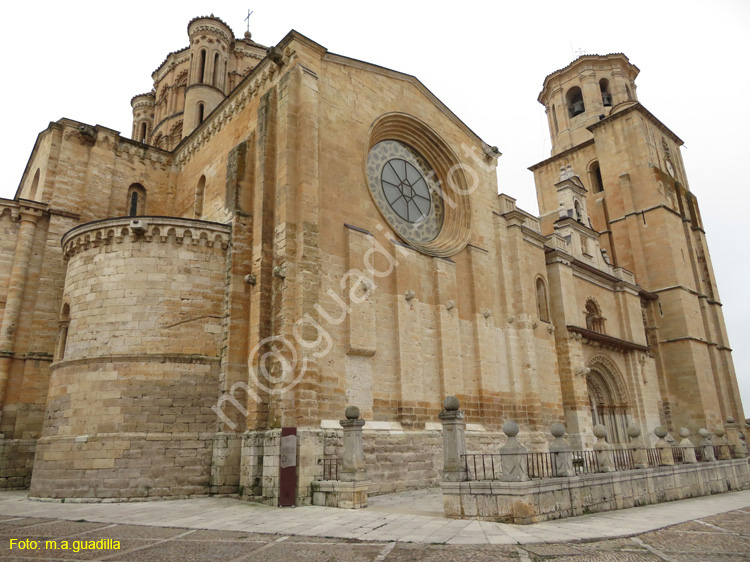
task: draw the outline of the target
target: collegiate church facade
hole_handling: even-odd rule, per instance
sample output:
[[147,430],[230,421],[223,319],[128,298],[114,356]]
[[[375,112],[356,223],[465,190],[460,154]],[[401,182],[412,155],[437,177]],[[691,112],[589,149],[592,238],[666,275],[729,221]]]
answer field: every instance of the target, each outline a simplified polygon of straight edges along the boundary
[[627,427],[638,424],[649,436],[656,426],[720,429],[736,444],[744,416],[697,200],[689,189],[680,153],[681,140],[638,101],[635,80],[639,70],[622,54],[582,56],[546,78],[539,100],[547,110],[553,147],[551,157],[533,166],[540,216],[525,212],[496,185],[498,150],[483,141],[415,77],[332,53],[294,30],[268,50],[211,15],[188,23],[189,46],[171,53],[153,73],[154,90],[134,97],[131,139],[111,129],[60,118],[39,135],[14,200],[0,200],[0,477],[4,487],[30,486],[31,497],[93,499],[232,494],[276,504],[280,501],[280,434],[296,433],[296,502],[309,504],[311,484],[341,449],[340,419],[349,404],[361,410],[370,491],[376,493],[437,484],[442,462],[439,414],[444,396],[457,395],[467,419],[467,438],[471,451],[496,451],[504,421],[514,419],[531,450],[546,450],[551,423],[563,421],[576,448],[591,447],[593,424],[604,424],[610,444],[627,444]]

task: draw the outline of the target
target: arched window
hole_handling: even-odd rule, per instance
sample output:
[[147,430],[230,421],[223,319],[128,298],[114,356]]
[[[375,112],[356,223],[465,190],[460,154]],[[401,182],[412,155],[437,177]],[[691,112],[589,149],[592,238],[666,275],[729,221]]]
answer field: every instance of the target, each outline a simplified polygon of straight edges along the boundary
[[140,216],[145,214],[146,190],[141,184],[137,183],[131,185],[128,191],[127,204],[128,216]]
[[594,161],[589,168],[589,177],[590,183],[592,187],[592,191],[596,193],[603,191],[603,182],[600,167],[598,161]]
[[142,143],[146,143],[147,126],[145,122],[142,122],[140,126],[139,141]]
[[61,361],[64,357],[67,340],[69,322],[70,320],[70,308],[67,302],[63,306],[58,323],[59,327],[58,342],[55,354],[55,361]]
[[606,78],[602,78],[599,83],[602,100],[603,106],[608,107],[612,106],[612,96],[610,90],[609,82]]
[[37,169],[34,176],[28,195],[28,199],[33,200],[35,199],[37,193],[40,176],[40,169]]
[[204,119],[204,115],[205,107],[203,103],[199,103],[198,106],[198,124],[202,123]]
[[605,333],[605,319],[602,315],[601,309],[593,298],[589,298],[586,303],[585,309],[586,321],[586,326],[588,330],[603,334]]
[[536,281],[536,295],[538,316],[541,321],[548,322],[550,321],[546,286],[542,278],[538,277]]
[[198,83],[204,83],[207,58],[205,49],[200,50],[199,69],[199,76]]
[[585,107],[581,89],[578,87],[574,87],[567,91],[566,98],[570,117],[574,117],[585,112]]
[[202,175],[198,183],[196,191],[195,200],[195,209],[194,207],[195,218],[201,218],[203,214],[204,196],[206,180],[205,175]]
[[219,83],[221,74],[220,73],[220,56],[218,52],[214,54],[213,67],[213,76],[212,85],[220,88],[221,86]]

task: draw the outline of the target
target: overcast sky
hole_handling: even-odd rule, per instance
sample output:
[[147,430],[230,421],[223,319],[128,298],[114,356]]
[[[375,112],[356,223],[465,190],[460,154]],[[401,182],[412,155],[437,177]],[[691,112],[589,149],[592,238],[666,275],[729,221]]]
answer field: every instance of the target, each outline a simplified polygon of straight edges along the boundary
[[533,177],[527,167],[549,156],[550,144],[543,107],[535,101],[546,75],[567,65],[579,53],[624,52],[642,72],[637,80],[639,101],[684,140],[683,155],[692,191],[697,195],[701,207],[746,413],[750,417],[750,299],[744,289],[750,269],[744,225],[750,208],[749,177],[740,170],[749,153],[742,143],[750,128],[749,105],[744,96],[750,96],[750,4],[747,0],[703,2],[684,1],[470,2],[390,2],[241,2],[184,0],[180,2],[16,2],[3,6],[4,51],[1,96],[6,131],[0,141],[0,197],[13,198],[38,132],[62,116],[131,133],[130,97],[152,89],[151,74],[169,52],[187,46],[186,24],[192,17],[213,13],[228,23],[239,37],[245,31],[247,9],[251,9],[250,27],[254,41],[273,46],[294,28],[334,52],[415,75],[485,141],[502,152],[498,167],[499,190],[516,198],[523,209],[537,213]]

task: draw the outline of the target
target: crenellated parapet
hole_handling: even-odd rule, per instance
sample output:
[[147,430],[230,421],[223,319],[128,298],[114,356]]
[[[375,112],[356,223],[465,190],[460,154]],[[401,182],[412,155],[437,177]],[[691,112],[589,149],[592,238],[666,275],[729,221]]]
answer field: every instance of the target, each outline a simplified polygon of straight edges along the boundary
[[81,251],[102,246],[125,243],[140,240],[147,242],[184,244],[226,250],[229,243],[230,226],[205,221],[168,217],[124,217],[126,218],[109,219],[81,225],[66,233],[62,241],[64,259],[67,260]]

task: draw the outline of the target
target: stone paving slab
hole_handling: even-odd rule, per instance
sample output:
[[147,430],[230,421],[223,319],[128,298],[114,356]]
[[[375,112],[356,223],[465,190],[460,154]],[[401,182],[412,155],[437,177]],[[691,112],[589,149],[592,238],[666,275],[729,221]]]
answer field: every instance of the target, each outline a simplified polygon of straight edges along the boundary
[[[48,526],[57,533],[68,533],[68,539],[82,539],[105,533],[121,541],[120,550],[82,550],[74,552],[60,548],[47,550],[46,545],[33,550],[10,549],[8,544],[0,540],[0,560],[22,560],[115,562],[181,562],[223,560],[230,562],[262,561],[267,562],[332,562],[342,560],[357,562],[547,562],[747,562],[749,557],[743,541],[750,540],[750,510],[735,510],[714,516],[710,516],[632,537],[607,539],[584,543],[540,543],[523,545],[461,544],[426,544],[398,542],[374,542],[241,532],[112,524],[99,525],[84,521],[70,521],[48,518],[0,518],[0,530],[15,529],[23,538],[25,530]],[[479,527],[490,537],[496,530],[491,523],[474,521],[466,527],[475,533]],[[734,531],[718,526],[715,522],[730,523]],[[154,534],[149,531],[159,529],[166,532]],[[454,522],[443,519],[444,524]]]
[[[666,503],[521,526],[482,521],[456,520],[400,512],[398,497],[393,512],[387,512],[387,498],[377,501],[379,511],[361,510],[347,510],[315,506],[292,508],[274,508],[229,498],[210,498],[130,503],[71,504],[29,501],[23,491],[0,491],[0,520],[20,517],[57,519],[88,522],[87,532],[106,533],[105,524],[143,525],[162,528],[181,527],[197,530],[227,531],[309,536],[387,542],[444,543],[460,545],[525,544],[582,541],[634,535],[700,518],[715,516],[734,510],[750,510],[750,490]],[[60,527],[40,522],[35,525],[26,524],[30,535],[49,536],[64,534]],[[736,536],[730,547],[721,551],[733,556],[740,547],[750,553],[750,539]],[[714,525],[731,533],[730,525],[720,518]],[[0,534],[9,533],[7,525]],[[411,494],[412,503],[417,496]]]

